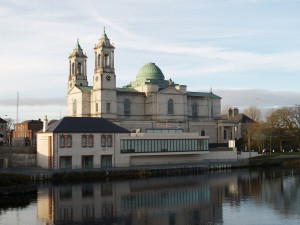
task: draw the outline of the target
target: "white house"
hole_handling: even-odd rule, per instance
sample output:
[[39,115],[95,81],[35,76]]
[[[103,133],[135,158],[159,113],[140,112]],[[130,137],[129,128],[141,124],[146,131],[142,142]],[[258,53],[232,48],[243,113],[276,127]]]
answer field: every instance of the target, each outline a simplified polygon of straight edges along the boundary
[[103,118],[97,117],[66,117],[48,126],[45,118],[43,131],[37,132],[37,163],[39,167],[50,169],[75,169],[94,168],[117,167],[126,167],[136,165],[145,165],[162,164],[179,163],[198,162],[205,159],[219,158],[223,158],[237,159],[236,151],[214,152],[210,152],[208,147],[209,137],[201,135],[197,133],[185,133],[180,129],[151,129],[146,133],[137,132],[133,133]]

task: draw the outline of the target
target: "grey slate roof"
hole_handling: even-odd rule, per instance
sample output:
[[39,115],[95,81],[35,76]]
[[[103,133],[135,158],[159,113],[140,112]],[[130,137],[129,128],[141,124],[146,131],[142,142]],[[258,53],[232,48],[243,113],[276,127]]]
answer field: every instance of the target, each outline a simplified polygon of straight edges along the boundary
[[93,86],[87,86],[75,85],[76,87],[82,91],[91,91],[93,88]]
[[221,99],[221,97],[212,93],[213,92],[187,92],[188,97],[189,96],[198,97],[206,97],[217,98]]
[[111,122],[103,118],[97,117],[65,117],[61,119],[52,124],[48,127],[47,132],[64,133],[130,133],[130,131]]
[[255,121],[246,115],[242,113],[240,113],[234,116],[235,117],[230,117],[227,115],[222,115],[221,118],[222,120],[226,120],[227,122],[240,123],[250,123],[255,122]]

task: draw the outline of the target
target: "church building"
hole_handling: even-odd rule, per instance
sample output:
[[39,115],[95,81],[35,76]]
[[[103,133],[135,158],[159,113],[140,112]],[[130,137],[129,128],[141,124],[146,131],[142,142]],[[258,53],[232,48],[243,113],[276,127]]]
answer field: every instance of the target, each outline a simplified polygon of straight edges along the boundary
[[[94,72],[92,80],[92,85],[88,85],[87,66],[87,57],[84,53],[78,41],[73,51],[69,57],[68,93],[67,97],[68,111],[68,116],[77,117],[100,117],[105,118],[129,130],[147,132],[155,132],[156,129],[165,129],[169,131],[178,129],[184,132],[197,132],[202,136],[209,136],[210,143],[225,143],[229,140],[235,138],[235,127],[226,128],[220,125],[218,121],[221,120],[221,98],[212,92],[194,92],[188,91],[186,85],[178,84],[171,80],[167,80],[159,67],[154,63],[147,63],[141,67],[136,76],[136,79],[125,86],[121,87],[116,87],[116,79],[114,55],[115,48],[111,43],[104,29],[101,37],[94,48]],[[228,129],[231,135],[227,135],[228,140],[224,140],[224,129]]]

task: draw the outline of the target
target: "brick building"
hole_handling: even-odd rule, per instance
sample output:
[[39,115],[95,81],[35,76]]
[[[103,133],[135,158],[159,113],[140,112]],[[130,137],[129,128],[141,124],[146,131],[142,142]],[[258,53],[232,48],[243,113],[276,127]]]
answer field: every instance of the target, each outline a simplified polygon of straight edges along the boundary
[[12,135],[12,145],[15,146],[36,146],[36,132],[42,129],[43,127],[43,123],[40,119],[38,120],[27,120],[23,122],[19,123],[17,123]]

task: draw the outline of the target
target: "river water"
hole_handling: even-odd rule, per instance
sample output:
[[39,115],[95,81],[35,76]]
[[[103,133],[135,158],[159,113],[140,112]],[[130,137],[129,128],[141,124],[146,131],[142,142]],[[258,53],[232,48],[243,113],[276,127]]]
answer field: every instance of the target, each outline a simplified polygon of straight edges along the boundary
[[280,169],[261,169],[247,170],[249,169],[215,172],[208,172],[203,174],[172,177],[165,177],[129,180],[123,181],[108,181],[67,185],[46,185],[40,186],[36,195],[26,196],[7,199],[1,198],[0,205],[0,225],[7,225],[22,224],[20,225],[61,224],[138,225],[202,225],[206,224],[229,225],[284,225],[300,224],[300,169]]

